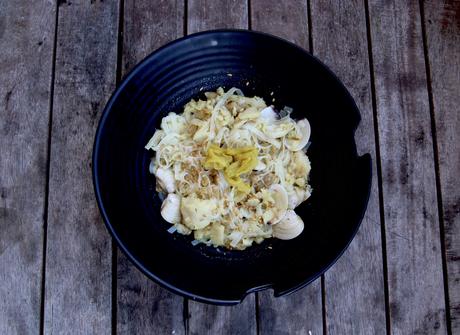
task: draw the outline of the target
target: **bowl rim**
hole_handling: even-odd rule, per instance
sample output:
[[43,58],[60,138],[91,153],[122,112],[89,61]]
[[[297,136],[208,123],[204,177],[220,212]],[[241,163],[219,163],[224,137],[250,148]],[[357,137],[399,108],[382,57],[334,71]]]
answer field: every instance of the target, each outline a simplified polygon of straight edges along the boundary
[[[98,168],[98,158],[101,134],[111,109],[123,90],[133,77],[135,77],[145,64],[159,52],[190,39],[202,36],[226,33],[235,33],[267,37],[286,44],[303,53],[326,71],[344,91],[353,108],[357,111],[357,120],[352,131],[354,135],[361,120],[361,113],[353,97],[341,80],[328,66],[307,50],[286,39],[268,33],[246,29],[216,29],[202,31],[184,36],[171,41],[154,50],[137,63],[117,84],[106,104],[101,114],[94,138],[92,158],[92,177],[94,190],[98,207],[106,227],[117,246],[134,265],[139,270],[146,276],[162,287],[185,298],[204,303],[219,305],[235,305],[241,303],[249,294],[271,288],[274,292],[275,297],[285,296],[303,288],[318,278],[331,268],[346,251],[358,232],[367,209],[372,185],[372,161],[370,153],[360,155],[356,152],[357,160],[363,160],[369,170],[369,180],[367,192],[364,197],[364,206],[349,240],[341,251],[335,258],[314,275],[294,286],[282,291],[276,291],[276,285],[270,283],[255,287],[248,288],[244,294],[238,299],[217,299],[192,293],[177,287],[160,278],[150,271],[128,250],[112,225],[103,203],[97,172]],[[356,143],[354,140],[354,146],[356,150]]]

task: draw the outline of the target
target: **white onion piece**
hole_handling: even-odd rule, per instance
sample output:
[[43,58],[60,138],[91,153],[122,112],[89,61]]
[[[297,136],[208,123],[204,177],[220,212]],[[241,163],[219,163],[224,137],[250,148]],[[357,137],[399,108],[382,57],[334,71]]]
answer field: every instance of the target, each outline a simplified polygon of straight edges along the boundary
[[248,130],[256,135],[256,137],[263,141],[264,141],[271,144],[276,148],[280,148],[281,145],[280,142],[274,139],[267,136],[256,128],[255,126],[249,124],[245,124],[243,127],[243,128]]
[[170,227],[167,231],[168,233],[172,234],[176,232],[177,231],[177,227],[173,225],[173,226]]

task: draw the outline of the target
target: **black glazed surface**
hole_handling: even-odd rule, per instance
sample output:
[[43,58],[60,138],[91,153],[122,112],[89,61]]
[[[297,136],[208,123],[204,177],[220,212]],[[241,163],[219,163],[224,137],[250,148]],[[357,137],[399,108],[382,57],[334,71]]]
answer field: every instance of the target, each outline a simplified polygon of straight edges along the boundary
[[[93,173],[96,196],[104,220],[112,236],[131,261],[149,277],[174,292],[195,300],[217,304],[234,304],[239,302],[250,292],[269,287],[273,288],[276,296],[290,293],[310,283],[330,267],[344,251],[356,233],[367,205],[371,180],[371,155],[357,156],[354,138],[354,132],[360,120],[360,114],[353,100],[345,88],[330,70],[303,49],[281,39],[261,33],[233,30],[221,30],[195,34],[175,41],[154,52],[140,63],[122,82],[109,101],[103,113],[96,135],[93,156]],[[298,238],[288,241],[271,239],[242,251],[232,251],[201,245],[191,246],[192,237],[167,233],[169,226],[160,216],[160,201],[154,189],[155,179],[147,171],[152,152],[148,152],[143,148],[160,123],[162,117],[172,111],[180,113],[184,104],[192,98],[202,97],[203,91],[214,90],[220,86],[241,88],[247,96],[260,95],[268,104],[273,103],[277,109],[287,106],[294,108],[293,118],[307,117],[312,127],[311,144],[308,153],[312,166],[310,181],[313,188],[312,197],[295,210],[305,221],[305,230]]]

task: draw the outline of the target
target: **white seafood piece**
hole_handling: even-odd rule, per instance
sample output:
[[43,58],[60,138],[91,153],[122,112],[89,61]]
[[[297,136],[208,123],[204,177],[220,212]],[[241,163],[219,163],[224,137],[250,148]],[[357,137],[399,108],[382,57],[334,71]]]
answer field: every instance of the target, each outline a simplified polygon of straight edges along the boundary
[[270,224],[277,224],[285,215],[288,208],[288,195],[286,190],[281,184],[275,184],[270,187],[271,195],[275,202],[275,207],[274,211],[273,216],[270,220]]
[[294,209],[307,199],[309,196],[305,190],[300,188],[295,188],[293,191],[288,193],[288,208],[290,209]]
[[176,188],[174,174],[172,170],[163,168],[158,168],[155,173],[159,186],[168,193],[174,193]]
[[297,121],[296,127],[296,131],[299,138],[300,139],[287,139],[285,140],[285,144],[288,149],[292,151],[299,151],[306,146],[310,138],[311,133],[311,129],[310,124],[307,119],[304,119]]
[[261,110],[260,114],[260,118],[261,118],[270,123],[276,120],[277,118],[277,114],[274,110],[272,106],[270,106]]
[[292,210],[287,210],[286,214],[282,220],[276,225],[272,226],[273,232],[273,236],[278,239],[287,240],[292,239],[300,235],[304,228],[304,224],[301,218]]
[[161,215],[165,221],[166,221],[173,224],[180,223],[181,219],[180,208],[180,203],[181,201],[180,196],[174,193],[170,193],[163,202],[161,206]]

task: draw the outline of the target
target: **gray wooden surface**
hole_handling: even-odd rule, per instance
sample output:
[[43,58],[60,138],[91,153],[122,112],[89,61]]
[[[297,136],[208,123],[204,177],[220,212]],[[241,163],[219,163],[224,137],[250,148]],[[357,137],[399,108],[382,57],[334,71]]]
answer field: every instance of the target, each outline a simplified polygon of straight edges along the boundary
[[[60,0],[0,1],[0,334],[346,334],[460,334],[460,0],[397,1],[369,0],[334,1],[330,0],[156,0]],[[189,301],[164,290],[144,277],[115,247],[102,223],[93,194],[90,165],[92,143],[100,112],[117,83],[137,62],[160,46],[183,35],[214,28],[247,28],[271,33],[292,41],[313,53],[335,71],[354,97],[361,111],[362,120],[356,134],[358,151],[372,153],[375,172],[369,205],[359,233],[343,256],[324,276],[305,288],[287,297],[274,298],[270,291],[249,295],[241,305],[233,307],[217,307]]]
[[93,2],[83,1],[62,2],[58,5],[54,87],[50,148],[48,214],[44,291],[44,334],[56,334],[70,332],[74,334],[110,334],[111,324],[111,281],[112,275],[111,258],[111,241],[107,237],[93,194],[91,166],[92,145],[101,110],[115,86],[116,75],[118,7],[115,2]]
[[[322,281],[322,276],[308,286],[288,297],[274,298],[272,291],[260,292],[259,297],[259,316],[260,332],[264,334],[308,334],[308,330],[314,334],[323,334],[323,320]],[[251,27],[255,30],[262,31],[277,35],[299,45],[307,50],[311,51],[309,40],[309,25],[308,4],[306,0],[291,0],[282,2],[274,0],[267,1],[253,0],[251,10]]]
[[0,334],[29,333],[38,332],[41,322],[42,279],[44,231],[47,202],[47,179],[48,131],[50,108],[50,88],[52,80],[52,63],[54,32],[55,8],[44,1],[31,3],[24,1],[15,3],[0,1],[0,12]]
[[[122,253],[118,251],[116,264],[117,280],[113,284],[115,288],[114,296],[116,300],[115,312],[116,323],[114,327],[118,334],[185,334],[184,309],[184,299],[160,287],[148,279],[136,269]],[[120,30],[120,75],[124,76],[135,65],[152,51],[166,43],[182,36],[184,29],[184,1],[167,0],[159,1],[153,6],[150,0],[142,1],[125,1],[123,5],[123,25]]]
[[395,334],[419,333],[442,334],[446,332],[444,289],[436,192],[434,162],[429,105],[419,3],[418,1],[396,1],[392,3],[380,0],[369,1],[370,40],[372,52],[376,108],[380,154],[384,219],[388,276],[389,310],[389,329]]

